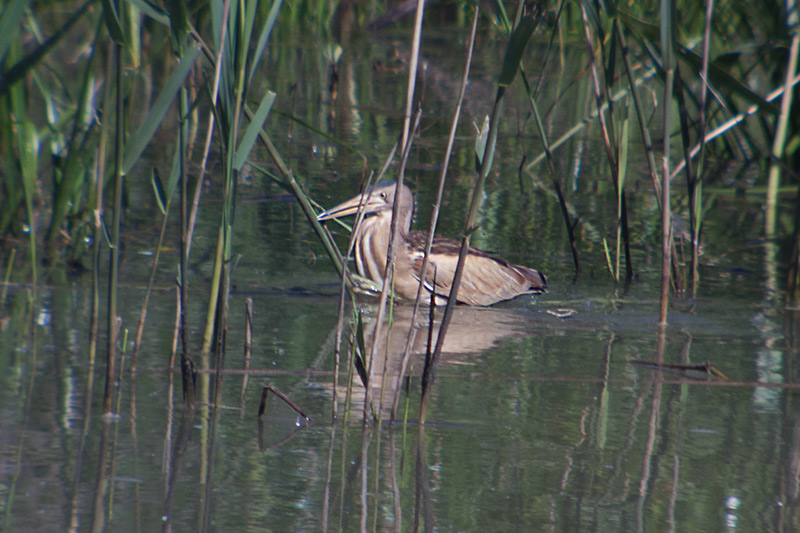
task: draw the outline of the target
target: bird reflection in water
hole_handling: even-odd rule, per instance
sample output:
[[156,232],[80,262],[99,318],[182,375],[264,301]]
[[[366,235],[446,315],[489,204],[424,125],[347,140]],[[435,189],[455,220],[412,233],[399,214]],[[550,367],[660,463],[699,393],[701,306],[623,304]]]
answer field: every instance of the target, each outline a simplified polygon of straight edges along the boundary
[[[418,315],[413,328],[411,322],[412,308],[408,306],[396,306],[393,311],[391,327],[385,322],[381,329],[377,355],[372,365],[370,384],[370,396],[373,404],[372,415],[380,414],[382,420],[390,419],[392,405],[396,394],[400,392],[405,375],[421,375],[426,351],[429,340],[429,321],[426,313]],[[496,347],[505,339],[530,334],[530,322],[516,309],[482,308],[458,306],[454,310],[443,345],[441,364],[470,364],[468,356],[481,353]],[[354,371],[352,381],[351,409],[359,414],[365,400],[366,390],[359,375]],[[364,345],[369,353],[373,342],[377,324],[370,312],[362,311],[364,338]],[[403,356],[409,331],[415,335],[407,368],[403,369]],[[431,346],[435,345],[439,332],[440,322],[436,319],[430,338]],[[344,398],[347,390],[347,385],[343,383],[337,391],[338,398]],[[365,360],[365,367],[369,369],[369,362]]]

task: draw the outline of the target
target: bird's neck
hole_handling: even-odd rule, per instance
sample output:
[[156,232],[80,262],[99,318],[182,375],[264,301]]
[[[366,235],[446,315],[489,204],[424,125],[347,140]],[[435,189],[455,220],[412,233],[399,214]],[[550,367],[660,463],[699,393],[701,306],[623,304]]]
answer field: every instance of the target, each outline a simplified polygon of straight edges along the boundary
[[[365,223],[369,221],[371,225],[380,226],[387,236],[390,235],[392,219],[392,211],[385,211],[364,221]],[[398,226],[401,239],[405,239],[407,237],[410,230],[411,222],[411,213],[398,213]]]

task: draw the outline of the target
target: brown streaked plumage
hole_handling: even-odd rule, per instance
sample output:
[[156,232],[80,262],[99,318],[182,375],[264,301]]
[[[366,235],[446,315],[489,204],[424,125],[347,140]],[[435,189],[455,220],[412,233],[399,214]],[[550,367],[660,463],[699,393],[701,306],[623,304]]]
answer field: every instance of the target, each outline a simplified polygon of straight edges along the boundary
[[[457,302],[471,305],[486,306],[525,294],[538,294],[546,291],[547,283],[544,275],[533,269],[524,266],[514,265],[474,248],[470,247],[468,253],[457,298]],[[392,209],[397,188],[396,182],[375,187],[368,195],[363,196],[365,215],[372,215],[364,219],[356,231],[356,264],[359,274],[382,285],[391,230]],[[394,289],[398,297],[415,300],[419,284],[427,233],[410,229],[414,204],[414,198],[409,188],[403,185],[400,190],[398,211],[399,217],[400,242],[396,244],[397,251]],[[461,243],[436,235],[433,241],[422,300],[429,304],[431,291],[435,291],[437,304],[446,303],[454,275]],[[362,194],[318,215],[321,221],[355,214],[362,202]]]

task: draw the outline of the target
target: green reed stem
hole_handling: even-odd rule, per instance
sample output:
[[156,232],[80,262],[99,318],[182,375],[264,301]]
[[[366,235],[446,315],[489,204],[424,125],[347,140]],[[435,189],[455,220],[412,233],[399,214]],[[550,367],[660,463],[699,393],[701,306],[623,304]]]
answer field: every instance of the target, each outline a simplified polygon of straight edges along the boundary
[[113,386],[115,382],[115,362],[117,337],[119,329],[117,303],[119,265],[120,224],[121,220],[123,179],[122,166],[124,143],[124,129],[125,125],[123,103],[123,69],[122,46],[114,44],[116,95],[115,149],[114,158],[114,179],[113,218],[111,232],[108,304],[107,329],[108,333],[107,348],[106,381],[104,395],[104,414],[112,413],[113,407]]
[[[686,163],[684,168],[689,199],[690,241],[690,254],[691,254],[688,281],[689,286],[694,286],[696,271],[693,259],[695,255],[694,229],[699,222],[696,218],[697,213],[695,211],[698,177],[692,164],[690,154],[691,146],[689,118],[689,111],[686,105],[683,86],[681,79],[680,68],[676,66],[675,74],[676,86],[675,94],[678,106],[678,113],[684,159]],[[675,278],[676,287],[687,285],[679,276]],[[677,262],[680,258],[673,256],[673,262]]]
[[633,76],[633,69],[630,62],[629,50],[622,26],[618,18],[614,20],[616,30],[614,33],[618,41],[625,70],[629,86],[629,91],[632,97],[639,125],[651,179],[652,180],[656,198],[660,210],[661,193],[654,148],[649,131],[647,128],[647,122],[638,93],[636,89],[637,83]]
[[790,0],[787,4],[788,24],[792,29],[792,38],[790,47],[789,58],[786,69],[783,96],[781,102],[781,108],[773,140],[771,152],[772,157],[769,169],[768,180],[768,190],[766,200],[766,211],[765,232],[768,237],[774,235],[776,230],[778,189],[780,185],[781,169],[779,163],[784,153],[791,109],[793,98],[793,92],[790,88],[791,82],[795,75],[800,49],[800,30],[798,9],[800,9],[795,0]]
[[140,315],[135,334],[135,338],[131,364],[131,370],[135,371],[137,366],[138,356],[150,299],[160,258],[160,254],[165,237],[168,219],[169,210],[171,203],[171,197],[167,197],[164,206],[164,210],[161,227],[154,253],[153,261],[147,287],[140,312]]
[[[706,5],[703,40],[703,50],[701,68],[701,91],[698,111],[699,121],[698,139],[700,143],[700,153],[697,166],[696,179],[690,191],[691,236],[692,253],[690,270],[691,274],[690,278],[691,282],[692,296],[695,296],[699,281],[699,251],[702,226],[703,202],[703,183],[705,136],[707,124],[707,104],[709,89],[708,80],[712,18],[714,9],[714,0],[706,0]],[[689,162],[688,158],[685,162]]]
[[662,261],[660,303],[659,312],[659,325],[666,326],[668,309],[670,284],[670,273],[672,261],[672,236],[670,197],[670,151],[671,129],[671,108],[675,71],[677,65],[675,31],[675,6],[673,0],[661,0],[661,47],[663,63],[665,74],[665,82],[663,106],[663,162],[661,195],[662,215]]

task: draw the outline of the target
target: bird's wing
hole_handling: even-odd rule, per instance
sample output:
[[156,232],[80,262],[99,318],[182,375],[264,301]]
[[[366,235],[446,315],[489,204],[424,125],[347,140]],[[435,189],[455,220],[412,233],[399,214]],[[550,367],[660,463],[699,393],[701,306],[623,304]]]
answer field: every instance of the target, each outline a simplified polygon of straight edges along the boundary
[[[458,301],[472,305],[488,305],[526,293],[534,293],[543,292],[546,288],[546,281],[542,275],[533,269],[510,264],[503,260],[495,258],[484,252],[470,247],[464,268],[458,295]],[[450,239],[435,237],[425,278],[425,286],[428,291],[435,291],[438,298],[446,298],[449,294],[457,265],[460,243]],[[412,270],[418,280],[420,279],[423,256],[424,241],[420,244],[415,241],[426,236],[420,232],[411,232],[409,237],[412,253]]]

